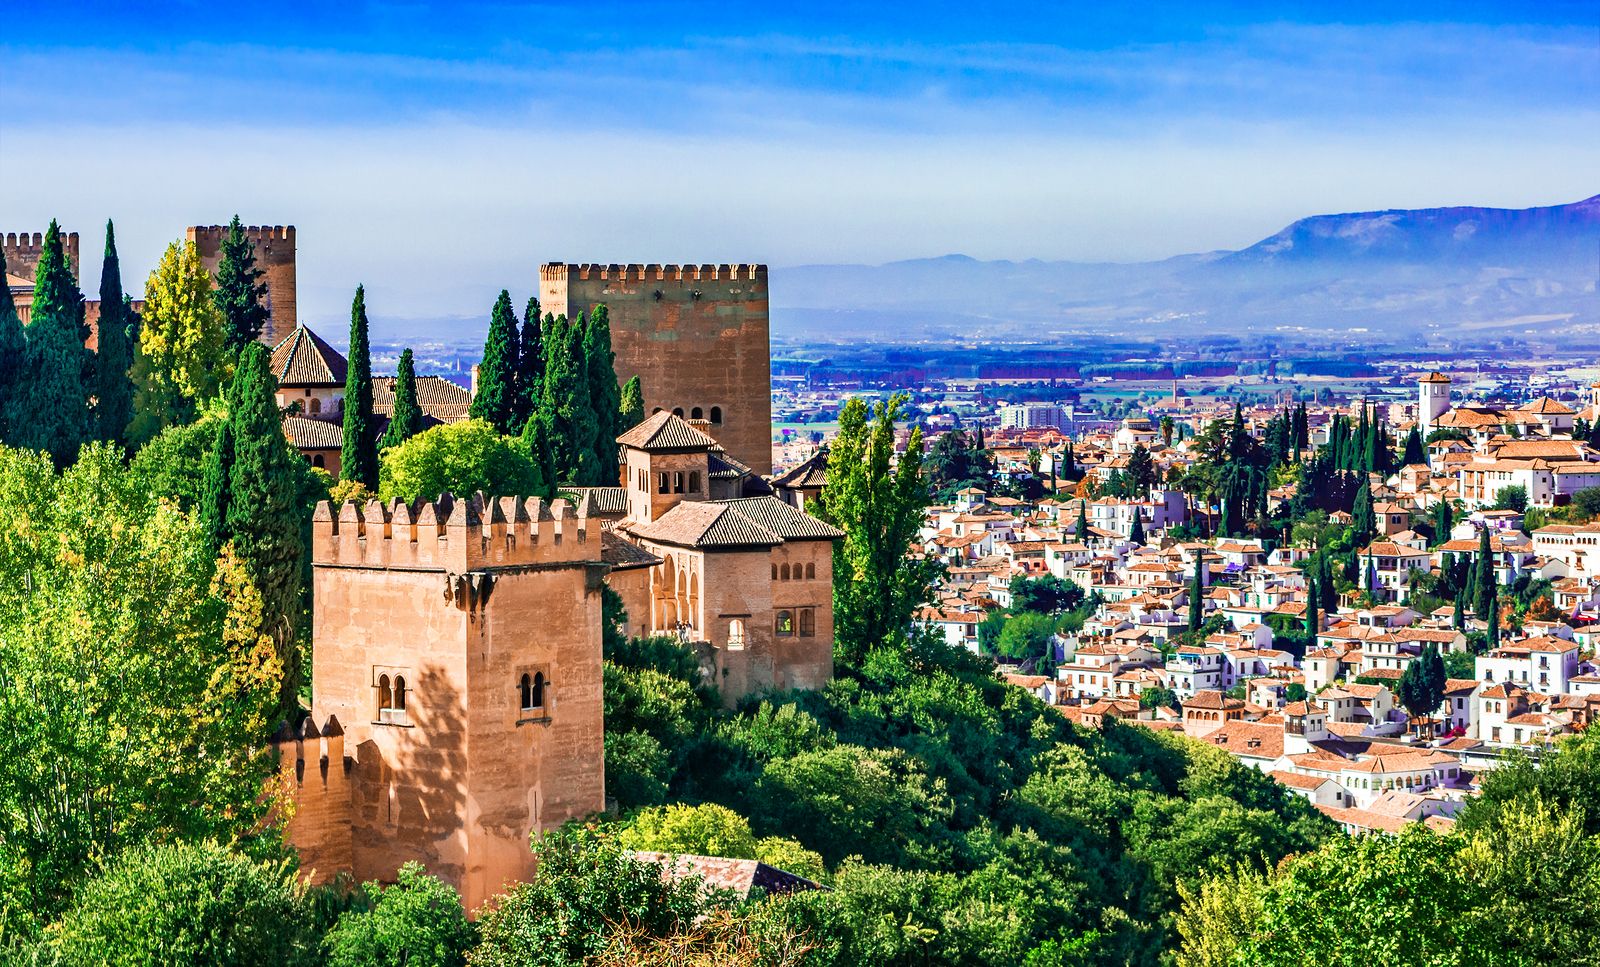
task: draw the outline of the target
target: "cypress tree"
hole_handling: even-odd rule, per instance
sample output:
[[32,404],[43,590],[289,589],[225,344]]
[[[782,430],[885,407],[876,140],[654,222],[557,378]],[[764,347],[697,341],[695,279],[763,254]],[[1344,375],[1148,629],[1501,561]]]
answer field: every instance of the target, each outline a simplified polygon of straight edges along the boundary
[[239,216],[235,213],[221,244],[214,300],[224,322],[224,341],[230,356],[236,356],[250,343],[260,339],[269,313],[263,301],[268,287],[259,281],[265,275],[256,265],[254,244],[244,232]]
[[31,322],[25,331],[26,347],[18,390],[9,401],[9,442],[14,446],[48,452],[59,470],[74,461],[80,446],[91,437],[92,355],[84,346],[88,333],[83,321],[83,301],[64,251],[58,225],[53,219],[48,229],[36,273]]
[[586,351],[587,333],[590,323],[581,312],[576,323],[568,328],[565,344],[573,377],[571,397],[567,405],[570,413],[571,443],[575,463],[572,472],[572,479],[581,486],[616,485],[618,480],[615,474],[609,479],[604,478],[597,456],[600,434],[600,417],[594,401]]
[[1454,611],[1452,621],[1452,627],[1459,632],[1465,630],[1465,603],[1466,593],[1464,589],[1456,594],[1454,601]]
[[1202,625],[1204,608],[1203,604],[1204,596],[1204,587],[1202,578],[1203,552],[1197,551],[1194,563],[1194,569],[1189,597],[1188,632],[1198,632]]
[[9,428],[9,412],[13,407],[24,385],[25,359],[27,348],[26,338],[9,285],[4,284],[6,266],[3,250],[0,250],[0,443],[13,443]]
[[1080,512],[1075,529],[1075,540],[1081,544],[1086,544],[1089,537],[1089,527],[1086,514],[1086,502],[1080,500]]
[[584,352],[592,411],[595,417],[596,433],[594,447],[595,485],[614,486],[620,481],[619,455],[615,439],[625,431],[621,428],[621,398],[615,371],[615,356],[612,346],[608,309],[604,304],[598,304],[593,309],[584,332]]
[[199,517],[212,557],[216,556],[228,539],[229,490],[235,455],[231,419],[222,422],[204,465]]
[[507,290],[502,290],[494,304],[477,381],[477,388],[469,408],[469,414],[474,418],[486,420],[502,433],[511,432],[517,404],[517,388],[515,382],[520,362],[518,356],[517,321]]
[[1402,460],[1402,466],[1409,466],[1417,464],[1427,464],[1426,453],[1418,428],[1414,425],[1408,433],[1405,442]]
[[126,302],[120,278],[120,269],[112,224],[108,219],[100,289],[100,314],[98,324],[98,355],[96,361],[97,383],[95,413],[100,439],[126,447],[128,426],[133,420],[134,386],[129,374],[132,366],[132,344],[130,326],[130,307]]
[[421,430],[423,415],[417,400],[413,354],[411,348],[405,348],[400,357],[394,388],[394,401],[390,420],[379,444],[379,450],[399,445]]
[[1498,607],[1491,605],[1487,619],[1486,643],[1489,650],[1497,648],[1500,635],[1500,616]]
[[622,389],[619,404],[620,415],[618,424],[619,435],[643,422],[645,406],[642,393],[642,385],[639,376],[635,375],[629,379]]
[[1129,535],[1129,539],[1133,544],[1141,546],[1146,543],[1146,536],[1142,521],[1142,515],[1135,510],[1134,518]]
[[571,327],[564,315],[555,319],[548,316],[542,333],[545,358],[543,386],[537,417],[544,425],[542,431],[559,479],[573,480],[577,465],[571,426],[570,402],[576,381],[567,344]]
[[1075,461],[1075,453],[1073,443],[1069,440],[1066,444],[1062,474],[1069,480],[1076,479],[1077,475],[1077,471]]
[[271,635],[285,670],[281,710],[285,715],[293,709],[299,682],[299,661],[295,643],[302,607],[302,587],[305,550],[301,500],[305,460],[292,448],[283,431],[281,415],[273,395],[275,387],[265,346],[254,342],[243,350],[231,394],[230,426],[233,446],[223,531],[233,542],[263,598],[263,630]]
[[539,414],[535,414],[526,421],[521,436],[521,442],[533,464],[534,476],[529,495],[550,499],[555,495],[558,481],[554,459],[546,436],[548,421],[540,418]]
[[1333,614],[1339,609],[1338,593],[1331,576],[1331,566],[1325,553],[1320,559],[1318,584],[1321,595],[1321,609],[1324,613]]
[[1353,523],[1354,539],[1357,544],[1365,544],[1372,540],[1376,532],[1375,510],[1369,481],[1364,475],[1353,506]]
[[364,298],[364,285],[358,285],[352,307],[347,374],[343,405],[343,423],[340,479],[359,483],[371,490],[377,490],[379,474],[377,443],[373,429],[373,398],[367,316]]
[[1304,631],[1307,649],[1316,647],[1317,637],[1320,630],[1320,621],[1318,615],[1319,591],[1315,575],[1312,575],[1307,586],[1306,606],[1304,616]]
[[1477,563],[1476,590],[1474,610],[1480,620],[1488,620],[1491,614],[1496,611],[1496,576],[1492,556],[1490,535],[1487,526],[1481,530]]
[[518,367],[515,381],[516,393],[513,421],[513,427],[523,427],[538,409],[543,389],[543,378],[545,358],[539,303],[537,297],[531,297],[526,307],[518,343]]

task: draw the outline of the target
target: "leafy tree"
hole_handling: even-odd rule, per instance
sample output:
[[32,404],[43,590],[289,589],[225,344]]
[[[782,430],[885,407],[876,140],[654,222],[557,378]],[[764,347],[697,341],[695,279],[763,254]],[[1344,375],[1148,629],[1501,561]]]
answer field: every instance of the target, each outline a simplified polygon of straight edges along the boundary
[[224,326],[223,343],[229,355],[236,357],[252,342],[259,340],[268,317],[268,311],[263,301],[268,287],[260,281],[264,274],[256,265],[254,244],[245,233],[239,218],[235,213],[221,244],[214,301]]
[[869,650],[899,641],[912,624],[913,615],[930,597],[937,563],[907,559],[907,551],[919,532],[928,493],[922,470],[923,449],[920,428],[913,428],[905,452],[895,459],[895,420],[907,397],[898,394],[881,405],[871,425],[864,401],[852,398],[840,411],[840,430],[830,450],[830,478],[820,500],[822,516],[846,532],[834,553],[834,610],[837,650],[846,661],[859,662]]
[[1180,704],[1175,692],[1168,688],[1156,686],[1143,688],[1140,694],[1140,707],[1144,709],[1167,708],[1179,708]]
[[517,328],[518,324],[508,291],[502,290],[493,306],[475,393],[469,408],[470,417],[487,421],[501,433],[511,432],[518,405],[518,391],[516,380],[520,365]]
[[1033,612],[1041,614],[1057,614],[1074,609],[1085,599],[1081,588],[1073,582],[1050,575],[1033,578],[1017,575],[1012,578],[1008,587],[1014,612]]
[[213,555],[218,554],[229,535],[228,524],[230,493],[235,452],[231,421],[223,420],[213,435],[213,447],[205,459],[198,508],[198,514],[207,547]]
[[[1591,487],[1576,491],[1572,497],[1572,505],[1590,519],[1600,515],[1600,487]],[[0,306],[0,317],[3,317],[3,306]]]
[[[0,285],[0,443],[13,443],[9,430],[9,419],[17,398],[25,384],[27,342],[9,285]],[[4,253],[0,250],[0,279],[4,278],[6,271]]]
[[[642,391],[642,387],[639,376],[635,375],[622,387],[619,404],[620,414],[618,426],[621,432],[625,432],[642,422],[645,417],[645,407]],[[1596,488],[1598,494],[1600,494],[1600,488]]]
[[621,399],[615,370],[608,311],[603,303],[594,307],[583,333],[583,350],[589,387],[589,396],[596,429],[591,482],[596,485],[615,486],[620,479],[618,448],[614,440],[621,435]]
[[1043,658],[1049,656],[1049,644],[1055,631],[1055,622],[1047,615],[1030,612],[1025,612],[1007,619],[996,641],[996,652],[1004,657],[1021,660]]
[[983,448],[980,441],[976,446],[965,431],[957,429],[944,434],[934,441],[926,456],[927,472],[931,487],[946,499],[961,489],[977,488],[988,492],[993,486],[994,465],[992,458]]
[[466,956],[476,941],[476,929],[463,912],[460,895],[448,884],[427,874],[420,863],[410,862],[401,866],[391,887],[372,881],[363,887],[370,908],[346,910],[325,937],[328,967],[387,967],[394,964],[410,967],[464,967]]
[[1491,509],[1496,510],[1508,510],[1521,513],[1527,510],[1528,504],[1528,497],[1526,488],[1520,485],[1501,488]]
[[134,439],[147,439],[163,428],[192,420],[202,404],[219,396],[231,374],[231,362],[224,341],[223,324],[213,296],[212,279],[202,264],[197,246],[181,240],[170,245],[145,285],[145,307],[139,328],[134,372],[137,385]]
[[415,370],[412,349],[405,348],[399,360],[394,389],[394,401],[391,417],[379,444],[379,451],[399,445],[418,433],[422,429],[423,415],[417,399]]
[[[112,224],[108,219],[100,286],[100,314],[97,326],[96,399],[94,411],[100,439],[126,448],[127,430],[133,419],[134,388],[130,375],[133,362],[132,338],[133,314],[123,292]],[[0,316],[5,308],[0,305]]]
[[0,527],[0,775],[0,933],[24,936],[57,911],[99,860],[147,838],[184,839],[251,837],[267,806],[261,791],[274,766],[264,746],[279,692],[282,665],[265,632],[261,597],[240,560],[229,551],[216,561],[195,519],[150,491],[142,473],[122,467],[120,452],[102,443],[86,447],[74,467],[57,476],[44,456],[0,447],[0,499],[9,510]]
[[364,285],[358,285],[352,306],[347,372],[343,403],[343,425],[340,476],[342,480],[357,482],[369,489],[377,486],[379,474],[378,451],[373,414],[373,396],[367,315],[365,307]]
[[305,926],[306,908],[291,867],[286,863],[260,864],[213,844],[156,846],[129,851],[112,863],[105,873],[90,881],[53,931],[44,949],[61,964],[205,964],[220,967],[256,967],[263,964],[316,964],[315,945]]
[[540,306],[537,297],[530,297],[526,307],[519,336],[517,340],[518,356],[515,378],[516,391],[512,422],[512,428],[520,430],[539,408],[543,389],[545,350],[541,328]]
[[1285,687],[1285,700],[1290,703],[1301,702],[1305,701],[1308,696],[1307,690],[1305,685],[1297,682],[1292,682]]
[[563,316],[549,321],[543,332],[545,355],[544,381],[538,417],[544,424],[542,430],[558,475],[565,481],[578,482],[580,455],[583,449],[577,442],[578,431],[574,421],[579,418],[577,395],[580,387],[587,389],[587,383],[581,379],[585,372],[575,367],[572,347],[577,334],[567,318]]
[[525,495],[535,493],[534,468],[518,440],[500,435],[490,423],[477,419],[431,427],[383,454],[379,490],[380,499],[432,500],[444,493],[466,496],[479,491],[495,495]]
[[1398,684],[1398,697],[1413,718],[1433,713],[1442,702],[1446,676],[1443,661],[1434,645],[1425,646],[1420,656],[1408,664]]
[[58,468],[68,465],[76,456],[81,445],[93,436],[89,400],[93,385],[92,354],[86,349],[83,300],[64,250],[57,224],[53,219],[46,234],[37,270],[30,323],[26,330],[26,349],[16,392],[4,401],[7,413],[8,443],[49,453]]
[[542,419],[536,414],[525,423],[520,439],[520,443],[529,460],[532,473],[529,484],[529,494],[543,497],[548,499],[554,496],[559,481],[552,448],[546,434],[550,425],[549,421]]

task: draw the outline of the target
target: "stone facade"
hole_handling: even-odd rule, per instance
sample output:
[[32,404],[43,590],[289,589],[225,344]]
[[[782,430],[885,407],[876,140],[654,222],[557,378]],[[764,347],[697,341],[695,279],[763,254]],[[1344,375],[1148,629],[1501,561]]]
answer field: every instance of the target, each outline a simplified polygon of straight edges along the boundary
[[[268,288],[264,299],[269,314],[259,341],[270,347],[274,346],[297,326],[297,288],[294,226],[247,226],[244,233],[255,245],[256,265],[264,274],[261,280]],[[228,226],[189,226],[186,238],[197,245],[204,268],[214,276],[221,258],[221,245],[228,232]]]
[[[534,871],[528,835],[604,808],[600,530],[565,502],[445,498],[412,511],[406,504],[319,505],[313,523],[314,594],[312,731],[321,743],[315,762],[303,735],[295,740],[296,805],[288,837],[322,880],[347,869],[359,880],[391,880],[400,865],[414,859],[458,887],[470,909]],[[289,743],[280,739],[280,759],[289,773]],[[337,749],[325,733],[341,733]]]
[[666,409],[687,420],[708,420],[707,432],[739,460],[761,474],[771,473],[771,422],[769,322],[767,270],[765,265],[612,265],[549,263],[541,267],[540,298],[542,311],[572,317],[602,302],[608,306],[618,380],[623,381],[640,376],[647,412]]

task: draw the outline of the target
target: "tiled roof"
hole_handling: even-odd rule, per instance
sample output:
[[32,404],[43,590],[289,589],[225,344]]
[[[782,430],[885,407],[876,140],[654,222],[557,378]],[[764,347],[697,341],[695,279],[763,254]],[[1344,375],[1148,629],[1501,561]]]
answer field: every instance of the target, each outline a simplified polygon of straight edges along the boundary
[[625,570],[652,566],[661,563],[661,559],[610,530],[602,530],[601,539],[602,561],[616,570]]
[[342,447],[342,427],[339,423],[299,416],[286,416],[283,421],[284,429],[294,447],[301,449],[338,449]]
[[306,326],[298,326],[274,348],[271,361],[273,373],[280,385],[305,386],[309,385],[342,386],[346,380],[347,368],[345,357]]
[[685,450],[710,449],[716,445],[716,441],[669,411],[663,410],[652,415],[641,423],[618,438],[617,442],[622,445],[644,450]]
[[622,486],[608,487],[569,488],[575,497],[575,503],[581,505],[586,498],[592,499],[590,510],[590,516],[616,516],[626,514],[628,509],[627,492]]
[[823,447],[805,461],[780,476],[774,478],[772,482],[775,487],[804,488],[819,488],[825,485],[828,449]]
[[[425,416],[431,417],[442,423],[453,423],[467,419],[471,398],[467,390],[441,376],[418,376],[415,382],[418,404]],[[393,412],[395,376],[383,376],[372,379],[374,414],[389,415]]]
[[716,502],[730,506],[785,540],[832,539],[843,538],[844,532],[795,508],[776,497],[761,497],[741,498]]
[[784,542],[780,536],[726,503],[686,502],[678,504],[657,520],[647,523],[631,525],[629,529],[636,537],[685,547],[712,548],[776,546]]

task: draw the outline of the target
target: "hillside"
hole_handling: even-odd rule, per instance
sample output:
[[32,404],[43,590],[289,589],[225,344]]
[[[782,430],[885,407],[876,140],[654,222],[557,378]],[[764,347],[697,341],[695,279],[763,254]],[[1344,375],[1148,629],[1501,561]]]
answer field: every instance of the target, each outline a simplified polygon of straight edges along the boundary
[[1309,216],[1242,250],[1184,255],[1152,263],[981,261],[958,255],[880,265],[808,265],[773,273],[773,327],[779,336],[871,337],[888,326],[915,337],[980,332],[991,337],[1037,336],[1044,332],[1107,331],[1136,322],[1161,322],[1169,331],[1294,327],[1331,332],[1365,326],[1405,337],[1443,326],[1448,331],[1571,327],[1600,323],[1595,277],[1600,269],[1600,195],[1576,203],[1520,210],[1466,207]]

